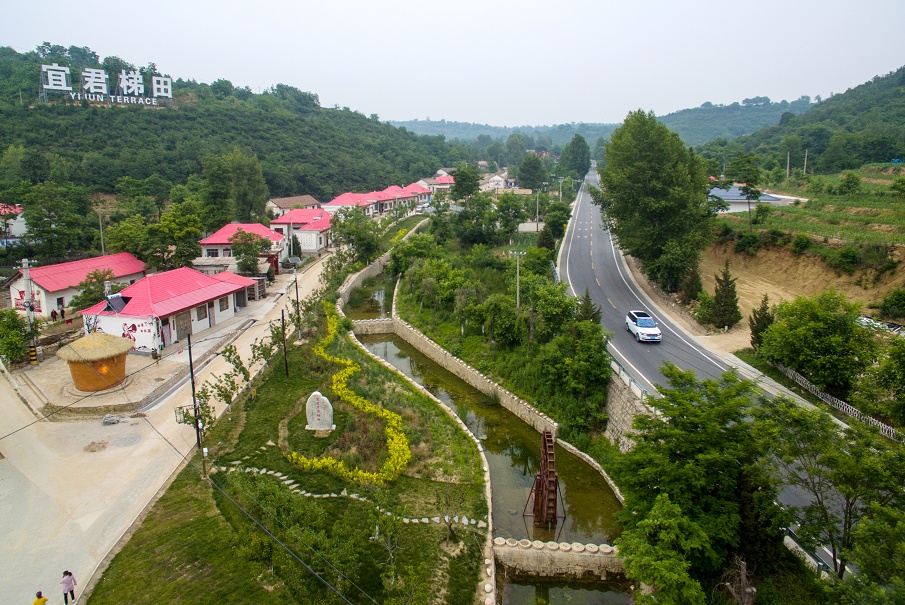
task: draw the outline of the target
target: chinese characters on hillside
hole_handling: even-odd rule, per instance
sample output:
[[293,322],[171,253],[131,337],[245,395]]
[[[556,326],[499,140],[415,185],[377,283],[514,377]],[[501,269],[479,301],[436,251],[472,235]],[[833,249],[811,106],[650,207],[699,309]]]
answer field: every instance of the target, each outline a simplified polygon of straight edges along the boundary
[[70,68],[53,63],[52,65],[41,65],[41,99],[47,101],[48,93],[57,93],[68,94],[72,100],[118,104],[133,104],[158,106],[160,99],[172,99],[172,78],[152,75],[150,96],[146,95],[143,77],[138,71],[121,70],[118,79],[114,92],[109,91],[109,76],[103,69],[87,68],[82,71],[81,84],[78,90],[73,90],[70,72]]

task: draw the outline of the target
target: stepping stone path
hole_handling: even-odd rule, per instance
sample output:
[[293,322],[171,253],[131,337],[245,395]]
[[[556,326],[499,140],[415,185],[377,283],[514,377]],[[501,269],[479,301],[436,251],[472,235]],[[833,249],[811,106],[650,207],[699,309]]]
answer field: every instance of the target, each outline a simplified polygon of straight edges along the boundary
[[[347,489],[343,489],[341,493],[315,494],[300,489],[297,482],[291,478],[284,475],[280,472],[263,468],[249,467],[241,468],[234,466],[229,468],[225,467],[217,467],[223,471],[233,472],[237,469],[247,473],[266,474],[271,475],[280,480],[293,493],[308,497],[321,499],[328,498],[346,497],[358,500],[366,503],[368,499],[355,493],[348,493]],[[466,526],[473,525],[480,529],[485,529],[488,525],[484,520],[469,519],[466,515],[457,515],[452,518],[455,523],[461,523]],[[404,524],[420,524],[441,523],[441,517],[437,516],[429,518],[401,518]],[[383,509],[377,505],[376,510],[383,513],[387,516],[392,516],[392,512]],[[443,516],[442,520],[446,522],[450,520],[450,516]],[[240,461],[232,461],[231,465],[239,465]],[[275,445],[271,441],[266,445]]]

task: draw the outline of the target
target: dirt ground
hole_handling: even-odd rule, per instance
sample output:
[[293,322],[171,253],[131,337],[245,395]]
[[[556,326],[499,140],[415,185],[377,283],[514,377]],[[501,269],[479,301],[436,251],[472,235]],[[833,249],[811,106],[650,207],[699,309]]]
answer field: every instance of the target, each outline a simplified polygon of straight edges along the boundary
[[893,257],[900,261],[900,266],[874,281],[873,276],[857,271],[850,275],[827,266],[820,257],[805,255],[797,256],[787,248],[760,249],[755,256],[735,253],[730,247],[719,245],[704,252],[700,268],[704,287],[710,294],[714,291],[716,275],[722,272],[727,258],[731,276],[736,278],[736,287],[743,320],[727,333],[709,330],[701,326],[671,297],[651,286],[633,261],[629,263],[636,280],[664,311],[707,344],[713,350],[728,353],[751,346],[747,319],[754,308],[758,307],[764,294],[768,295],[771,304],[801,296],[811,296],[832,288],[862,305],[862,313],[871,315],[870,305],[876,305],[892,290],[905,285],[905,263],[901,263],[905,252],[897,248]]

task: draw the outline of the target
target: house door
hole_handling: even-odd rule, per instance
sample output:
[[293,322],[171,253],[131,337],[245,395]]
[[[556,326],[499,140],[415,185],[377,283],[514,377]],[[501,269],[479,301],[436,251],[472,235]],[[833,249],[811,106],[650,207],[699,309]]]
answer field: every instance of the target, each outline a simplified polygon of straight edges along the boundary
[[208,311],[209,327],[215,327],[216,321],[214,311],[214,302],[210,300],[207,304]]
[[192,333],[191,326],[191,311],[186,311],[178,314],[174,317],[176,330],[176,339],[179,340],[187,336]]
[[172,338],[170,326],[169,322],[169,318],[162,320],[161,327],[161,337],[164,347],[169,346],[172,342]]

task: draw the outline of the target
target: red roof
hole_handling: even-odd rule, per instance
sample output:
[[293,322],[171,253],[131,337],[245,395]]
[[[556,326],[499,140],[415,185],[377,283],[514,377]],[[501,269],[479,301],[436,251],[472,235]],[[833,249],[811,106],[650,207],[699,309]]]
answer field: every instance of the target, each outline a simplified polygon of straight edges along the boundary
[[431,193],[430,189],[422,186],[416,182],[409,185],[404,188],[405,192],[415,195],[427,194]]
[[126,251],[114,254],[53,265],[42,266],[30,269],[29,274],[31,280],[47,292],[54,292],[76,287],[93,271],[108,269],[112,270],[114,278],[118,278],[144,272],[146,268],[145,263]]
[[124,299],[128,299],[122,311],[118,313],[106,310],[106,300],[79,312],[83,315],[103,315],[107,316],[122,315],[136,317],[166,317],[236,292],[254,284],[254,280],[235,275],[226,276],[222,273],[214,276],[207,275],[191,268],[185,267],[175,270],[149,275],[124,289],[119,293]]
[[0,203],[0,215],[17,215],[21,213],[23,209],[20,205],[9,205],[4,203]]
[[450,176],[440,176],[436,177],[435,181],[437,184],[441,184],[446,185],[444,184],[452,185],[456,182],[453,176],[449,175]]
[[373,192],[364,194],[347,192],[340,195],[330,201],[327,205],[336,206],[369,206],[373,204],[374,200],[372,196]]
[[199,245],[231,245],[230,238],[234,236],[240,229],[247,233],[253,233],[268,239],[274,243],[278,243],[282,241],[284,237],[283,235],[270,229],[262,224],[256,223],[243,224],[239,223],[232,223],[226,225],[205,239],[199,241]]
[[295,209],[291,210],[282,216],[271,221],[271,225],[291,225],[293,230],[309,231],[314,230],[322,232],[330,229],[330,225],[331,214],[319,208],[317,209]]

